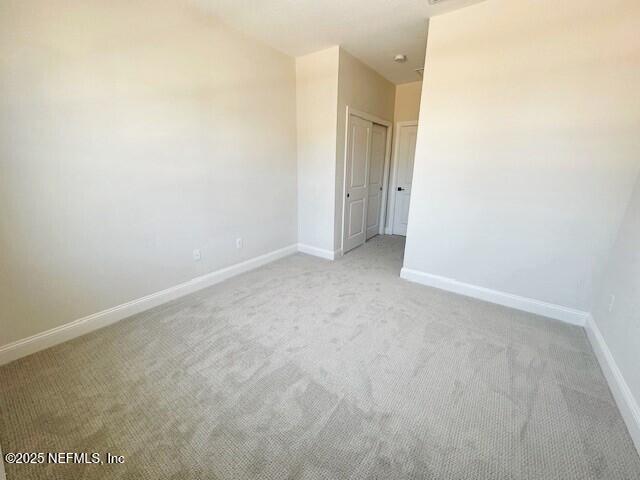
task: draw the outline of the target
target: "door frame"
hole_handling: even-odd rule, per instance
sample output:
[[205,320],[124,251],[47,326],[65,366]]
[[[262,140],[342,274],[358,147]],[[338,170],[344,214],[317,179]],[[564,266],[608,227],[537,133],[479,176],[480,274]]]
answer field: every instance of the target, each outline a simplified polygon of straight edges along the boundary
[[391,161],[391,166],[390,170],[391,174],[391,178],[388,186],[389,190],[389,200],[387,208],[388,212],[389,212],[387,216],[388,224],[385,224],[385,233],[389,235],[393,235],[393,228],[395,213],[396,194],[397,182],[397,174],[400,136],[399,133],[402,127],[418,126],[418,120],[414,120],[412,121],[404,121],[396,122],[395,126],[395,130],[397,134],[394,138],[393,143],[393,153]]
[[[384,235],[387,215],[386,209],[388,201],[389,175],[389,169],[391,161],[391,144],[393,127],[393,123],[371,114],[356,109],[348,105],[346,107],[344,148],[343,171],[342,206],[341,231],[342,229],[340,250],[344,253],[345,229],[345,215],[347,183],[347,161],[349,150],[349,124],[350,116],[353,115],[376,124],[382,125],[387,128],[385,151],[385,156],[383,168],[383,195],[381,201],[379,224],[379,233]],[[366,230],[365,232],[365,243],[366,241]],[[366,219],[366,209],[364,213]]]

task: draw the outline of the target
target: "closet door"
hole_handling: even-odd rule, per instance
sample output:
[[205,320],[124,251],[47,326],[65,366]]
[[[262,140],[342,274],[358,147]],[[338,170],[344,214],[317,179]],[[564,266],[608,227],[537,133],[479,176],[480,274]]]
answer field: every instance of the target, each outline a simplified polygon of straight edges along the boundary
[[382,202],[383,184],[384,167],[386,152],[387,128],[381,125],[373,124],[371,136],[370,157],[368,179],[367,221],[366,238],[367,240],[379,233]]
[[371,141],[373,124],[352,114],[349,119],[345,182],[344,225],[343,253],[365,243],[366,238],[367,212],[370,154],[371,156]]

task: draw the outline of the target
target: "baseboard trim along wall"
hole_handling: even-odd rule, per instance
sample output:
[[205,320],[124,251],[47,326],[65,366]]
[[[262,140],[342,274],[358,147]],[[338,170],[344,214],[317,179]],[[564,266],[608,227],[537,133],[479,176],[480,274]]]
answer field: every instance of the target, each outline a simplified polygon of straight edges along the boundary
[[404,279],[432,287],[470,297],[539,315],[579,326],[585,326],[589,313],[550,303],[469,284],[448,278],[402,267],[400,276]]
[[298,243],[298,250],[299,252],[326,259],[330,260],[334,260],[342,255],[341,250],[335,251],[329,250],[311,246],[309,245]]
[[204,275],[166,289],[84,317],[71,322],[0,347],[0,366],[20,358],[96,330],[136,314],[218,283],[235,276],[257,268],[297,252],[299,248],[294,244]]
[[585,327],[587,335],[618,407],[627,426],[630,435],[639,454],[640,454],[640,407],[637,401],[633,395],[602,335],[593,317],[589,314]]

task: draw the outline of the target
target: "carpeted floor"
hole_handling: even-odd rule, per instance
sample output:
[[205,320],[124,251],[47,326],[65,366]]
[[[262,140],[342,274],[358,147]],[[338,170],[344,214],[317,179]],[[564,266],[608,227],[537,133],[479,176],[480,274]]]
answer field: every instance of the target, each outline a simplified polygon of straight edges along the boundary
[[640,479],[640,462],[582,329],[399,280],[404,239],[395,237],[378,237],[338,261],[330,262],[299,254],[75,340],[0,368],[0,444],[5,452],[108,452],[125,456],[123,465],[6,465],[8,479],[407,479],[535,479],[539,480]]

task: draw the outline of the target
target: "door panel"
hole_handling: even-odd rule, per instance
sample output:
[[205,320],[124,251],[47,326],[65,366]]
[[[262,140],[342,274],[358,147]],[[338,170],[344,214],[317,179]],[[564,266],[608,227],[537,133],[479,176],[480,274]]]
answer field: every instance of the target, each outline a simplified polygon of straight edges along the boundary
[[352,145],[355,149],[354,153],[351,157],[351,178],[349,184],[350,188],[359,188],[366,187],[366,166],[367,168],[366,156],[368,152],[367,142],[369,141],[370,129],[360,128],[355,127],[352,131],[354,136]]
[[364,223],[363,221],[364,217],[364,208],[365,200],[358,200],[351,203],[349,209],[350,220],[349,227],[353,229],[349,231],[349,236],[353,237],[361,234]]
[[402,194],[398,195],[397,202],[397,210],[399,214],[396,224],[400,227],[394,229],[394,234],[406,235],[406,228],[408,221],[408,212],[410,204],[410,195]]
[[367,182],[372,130],[372,123],[355,116],[351,115],[349,119],[345,185],[346,185],[344,209],[344,227],[345,237],[343,243],[343,252],[346,252],[364,243],[366,239],[366,217],[368,190]]
[[381,208],[382,204],[382,194],[384,165],[386,153],[386,146],[387,128],[381,125],[373,124],[371,136],[371,150],[369,172],[367,214],[367,239],[379,234]]
[[393,229],[393,234],[406,236],[410,200],[417,133],[417,126],[404,126],[399,129],[398,136],[398,143],[396,179],[395,203]]

